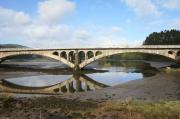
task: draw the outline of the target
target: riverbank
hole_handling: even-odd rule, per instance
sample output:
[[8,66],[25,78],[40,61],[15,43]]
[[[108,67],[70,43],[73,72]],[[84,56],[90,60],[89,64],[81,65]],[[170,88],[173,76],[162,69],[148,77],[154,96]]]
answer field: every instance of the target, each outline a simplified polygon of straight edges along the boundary
[[[129,97],[131,97],[137,100],[146,100],[154,102],[161,100],[179,100],[180,98],[180,79],[179,81],[180,73],[180,69],[178,68],[174,68],[166,67],[168,68],[163,68],[159,69],[156,75],[149,77],[144,77],[143,79],[135,80],[130,81],[125,83],[116,85],[114,86],[101,89],[93,91],[84,92],[80,92],[71,94],[71,93],[63,94],[61,95],[65,98],[72,99],[86,100],[90,99],[91,100],[102,100],[100,99],[107,100],[124,100]],[[41,69],[41,72],[36,71],[34,71],[39,69],[35,69],[31,72],[29,72],[33,69],[26,69],[26,70],[22,70],[22,72],[13,72],[14,69],[7,69],[13,71],[1,72],[1,77],[3,77],[3,75],[6,79],[6,76],[11,77],[19,77],[24,75],[25,76],[30,76],[43,74],[42,70],[44,71],[48,70],[49,73],[49,69]],[[25,94],[14,94],[15,97],[24,97],[29,96]],[[160,66],[162,67],[168,65],[166,64],[161,64],[156,66]],[[27,70],[27,73],[22,73],[24,72]],[[54,71],[53,68],[52,71]],[[2,74],[5,73],[4,75]]]
[[110,87],[107,88],[94,91],[77,93],[71,94],[65,94],[64,97],[68,98],[73,99],[77,98],[81,100],[89,100],[87,99],[96,100],[102,99],[107,100],[124,100],[129,97],[133,98],[137,100],[149,101],[156,102],[162,100],[168,100],[166,101],[173,100],[179,100],[180,98],[180,73],[176,73],[179,72],[180,72],[179,69],[173,70],[168,69],[168,70],[165,69],[161,69],[157,75],[150,77],[146,77],[142,79],[138,80],[131,81],[126,83]]
[[124,101],[106,101],[102,100],[100,101],[90,100],[82,101],[75,99],[66,99],[59,97],[50,97],[28,98],[20,98],[16,99],[11,97],[4,96],[0,96],[0,118],[19,119],[162,119],[166,118],[175,119],[179,119],[180,117],[180,102],[178,101],[163,101],[156,103],[155,103],[140,101],[133,100],[132,98],[128,98]]
[[[29,96],[25,94],[0,94],[0,118],[19,119],[162,119],[166,118],[175,119],[180,119],[180,77],[180,69],[167,67],[158,69],[158,73],[151,77],[144,77],[143,79],[135,80],[130,81],[122,84],[118,84],[114,86],[101,89],[95,91],[81,92],[70,94],[70,93],[54,96],[40,96],[42,95],[34,96]],[[17,72],[12,72],[11,76],[18,75]],[[38,74],[40,72],[34,72]],[[9,76],[11,74],[5,74]]]
[[[180,69],[174,69],[164,68],[159,70],[158,74],[154,76],[150,77],[144,77],[143,79],[135,80],[130,81],[125,83],[115,85],[115,86],[105,88],[92,91],[79,92],[71,93],[64,93],[59,95],[61,95],[65,98],[71,99],[88,100],[102,100],[100,99],[107,100],[124,100],[129,97],[133,98],[137,100],[148,101],[156,102],[160,100],[179,100],[180,98],[180,79],[179,81],[180,73]],[[29,94],[13,94],[14,97],[30,97]]]

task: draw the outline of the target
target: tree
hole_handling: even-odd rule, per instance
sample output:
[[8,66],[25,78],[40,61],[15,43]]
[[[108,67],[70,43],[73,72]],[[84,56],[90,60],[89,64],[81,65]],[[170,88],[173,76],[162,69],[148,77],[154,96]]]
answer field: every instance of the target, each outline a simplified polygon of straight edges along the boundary
[[180,45],[180,32],[179,30],[171,29],[173,30],[168,30],[162,31],[158,33],[157,32],[153,32],[153,33],[149,35],[143,43],[143,45]]

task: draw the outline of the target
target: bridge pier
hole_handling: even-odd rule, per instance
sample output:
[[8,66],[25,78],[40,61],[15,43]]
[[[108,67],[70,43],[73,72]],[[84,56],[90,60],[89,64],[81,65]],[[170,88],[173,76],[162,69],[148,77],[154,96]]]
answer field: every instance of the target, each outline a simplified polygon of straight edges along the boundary
[[74,71],[79,71],[80,70],[79,63],[79,57],[78,50],[75,50],[75,60],[74,67]]

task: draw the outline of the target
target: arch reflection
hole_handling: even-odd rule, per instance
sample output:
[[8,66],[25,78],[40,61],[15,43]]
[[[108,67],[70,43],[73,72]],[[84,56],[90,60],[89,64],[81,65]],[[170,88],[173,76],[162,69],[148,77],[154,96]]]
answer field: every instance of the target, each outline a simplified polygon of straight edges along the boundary
[[54,85],[42,87],[31,87],[19,85],[3,79],[3,80],[0,81],[0,92],[17,93],[34,94],[55,94],[72,93],[83,92],[100,89],[107,87],[109,86],[96,81],[89,77],[83,74],[79,75],[75,74],[73,74],[70,78],[60,83]]

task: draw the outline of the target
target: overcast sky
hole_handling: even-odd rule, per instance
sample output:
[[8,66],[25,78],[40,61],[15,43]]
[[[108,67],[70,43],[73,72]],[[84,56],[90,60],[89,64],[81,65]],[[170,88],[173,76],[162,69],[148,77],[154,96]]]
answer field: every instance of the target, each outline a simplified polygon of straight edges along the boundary
[[14,45],[14,43],[36,48],[54,48],[77,47],[117,47],[136,46],[141,45],[143,41],[150,33],[155,32],[159,32],[166,29],[180,29],[180,0],[0,0],[0,44],[10,43]]

